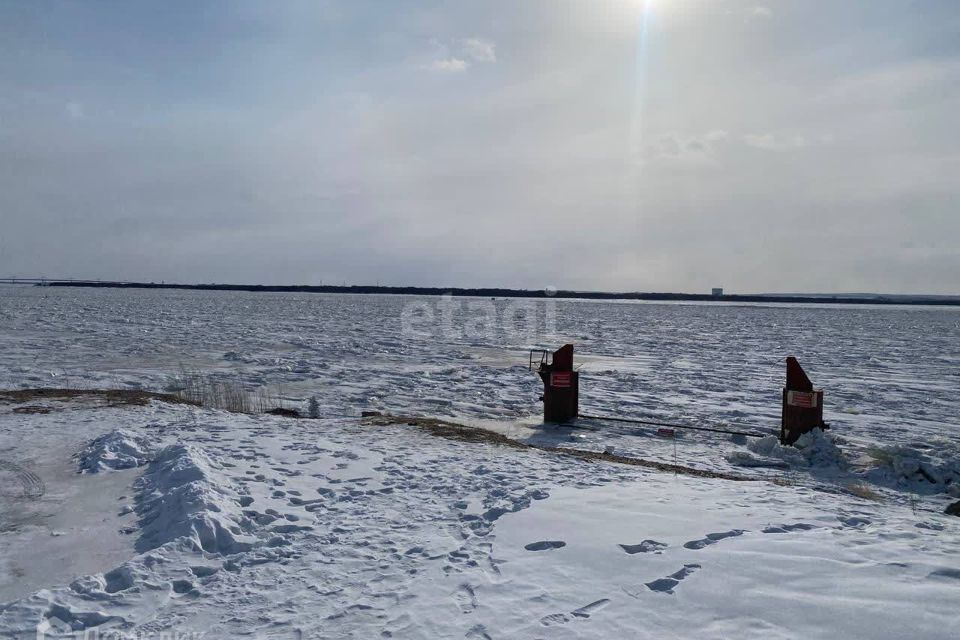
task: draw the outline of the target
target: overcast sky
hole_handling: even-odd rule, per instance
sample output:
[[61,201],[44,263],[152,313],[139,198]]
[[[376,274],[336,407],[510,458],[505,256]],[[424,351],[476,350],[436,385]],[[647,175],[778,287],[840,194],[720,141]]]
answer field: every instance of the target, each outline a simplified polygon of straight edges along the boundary
[[0,275],[283,284],[356,283],[701,292],[720,285],[732,292],[798,291],[960,292],[960,2],[945,1],[521,0],[450,1],[58,2],[0,0]]

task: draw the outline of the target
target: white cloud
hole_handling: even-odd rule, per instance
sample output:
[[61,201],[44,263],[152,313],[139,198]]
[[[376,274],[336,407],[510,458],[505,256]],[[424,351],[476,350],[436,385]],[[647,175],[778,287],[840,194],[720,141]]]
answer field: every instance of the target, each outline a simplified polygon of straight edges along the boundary
[[493,42],[475,37],[457,40],[453,45],[434,42],[436,50],[432,61],[422,67],[428,70],[443,73],[460,73],[465,71],[475,64],[492,63],[496,62],[496,48]]
[[817,143],[822,144],[830,144],[833,140],[833,136],[829,134],[825,134],[812,139],[800,134],[778,135],[771,133],[748,133],[743,136],[743,140],[746,145],[755,148],[764,150],[777,151],[805,148],[813,145]]
[[648,150],[654,158],[695,163],[700,163],[713,160],[717,150],[717,145],[729,137],[728,133],[721,129],[715,129],[701,135],[696,135],[669,133],[658,136],[653,140]]
[[773,11],[769,7],[763,6],[755,6],[751,12],[751,16],[758,18],[771,18],[773,15]]
[[475,62],[488,63],[496,62],[496,57],[495,44],[489,41],[478,38],[468,38],[461,41],[461,49],[464,56],[469,58]]
[[85,113],[83,104],[76,102],[70,102],[65,105],[65,111],[68,117],[73,120],[83,119]]
[[469,68],[469,63],[461,58],[453,57],[448,57],[434,60],[424,67],[429,70],[440,73],[461,73]]
[[778,144],[775,137],[771,134],[748,134],[744,135],[744,142],[749,146],[760,149],[773,150],[778,148]]

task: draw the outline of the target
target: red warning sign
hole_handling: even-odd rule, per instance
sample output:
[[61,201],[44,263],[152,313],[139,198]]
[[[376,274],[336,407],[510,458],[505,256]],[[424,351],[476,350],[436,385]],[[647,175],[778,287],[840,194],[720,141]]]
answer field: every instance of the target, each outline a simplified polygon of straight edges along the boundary
[[557,388],[569,388],[571,385],[571,372],[552,372],[550,380],[550,386]]
[[817,408],[817,392],[788,391],[787,398],[787,403],[789,406],[805,408]]

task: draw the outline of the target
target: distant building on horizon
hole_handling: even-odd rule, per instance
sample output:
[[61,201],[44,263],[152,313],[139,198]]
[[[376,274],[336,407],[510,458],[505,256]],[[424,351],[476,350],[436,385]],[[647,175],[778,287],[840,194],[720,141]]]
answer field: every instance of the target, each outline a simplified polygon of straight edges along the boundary
[[712,288],[712,296],[716,298],[723,297],[724,293],[724,289],[722,288]]

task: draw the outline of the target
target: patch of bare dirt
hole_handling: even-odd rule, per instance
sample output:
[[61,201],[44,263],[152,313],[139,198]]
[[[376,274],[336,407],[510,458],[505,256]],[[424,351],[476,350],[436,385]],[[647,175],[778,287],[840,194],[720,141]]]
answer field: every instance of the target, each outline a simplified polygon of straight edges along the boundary
[[[23,404],[40,400],[50,400],[64,402],[81,399],[99,399],[109,406],[137,405],[143,406],[154,400],[176,404],[192,404],[172,394],[158,393],[140,390],[113,389],[101,390],[40,388],[36,389],[7,390],[0,392],[0,402],[11,404]],[[15,408],[16,413],[45,413],[50,411],[47,407],[28,406]]]
[[24,407],[17,407],[13,409],[13,413],[22,414],[46,414],[52,411],[49,407],[33,406],[26,406]]
[[553,454],[572,457],[591,462],[606,462],[648,468],[663,472],[676,473],[698,477],[722,479],[736,481],[756,481],[765,479],[712,471],[636,458],[632,458],[606,453],[566,448],[557,448],[529,445],[511,439],[501,434],[480,428],[467,426],[432,418],[409,417],[382,415],[364,418],[366,424],[382,426],[392,425],[411,426],[418,428],[437,437],[464,442],[483,443],[520,449],[533,449]]

